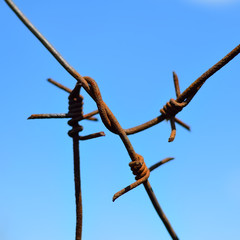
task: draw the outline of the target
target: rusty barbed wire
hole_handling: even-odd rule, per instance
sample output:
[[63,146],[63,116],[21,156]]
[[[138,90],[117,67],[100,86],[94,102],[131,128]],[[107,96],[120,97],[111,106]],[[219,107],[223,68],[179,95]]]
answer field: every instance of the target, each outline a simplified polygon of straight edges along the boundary
[[[138,160],[133,160],[128,164],[136,177],[136,181],[127,187],[123,189],[114,195],[113,200],[114,201],[119,197],[127,192],[143,183],[153,205],[157,212],[173,239],[178,239],[170,223],[161,208],[152,189],[150,184],[147,180],[150,174],[150,172],[163,164],[173,159],[174,158],[167,158],[155,164],[148,169],[146,165],[142,156],[134,152],[133,148],[132,148],[131,144],[126,143],[126,149],[130,151],[133,155]],[[111,131],[117,134],[121,135],[125,141],[129,141],[128,138],[113,114],[107,115],[103,113],[103,115],[100,114],[102,121],[106,121],[109,122],[107,128]],[[99,113],[105,112],[105,108],[106,104],[103,101],[97,84],[92,78],[88,77],[84,77],[89,84],[93,91],[93,96],[95,96],[96,103],[99,108]],[[51,81],[48,80],[49,82],[62,89],[70,93],[72,90],[51,79]],[[50,115],[56,116],[56,114],[34,114],[28,119],[42,118],[43,115],[52,116]],[[74,116],[75,112],[76,111],[67,113],[65,116]],[[84,114],[80,114],[82,115],[77,116],[79,120],[82,120]],[[87,138],[85,137],[81,137],[80,135],[79,140]],[[115,125],[115,127],[111,125],[111,120]],[[82,112],[82,108],[77,111]],[[60,117],[62,118],[63,113]],[[122,136],[121,134],[126,135]]]
[[[135,188],[141,184],[146,182],[150,175],[149,169],[147,169],[146,165],[142,156],[136,153],[126,133],[119,123],[118,121],[106,104],[103,100],[99,89],[97,84],[93,78],[85,76],[84,78],[88,83],[93,96],[93,98],[96,103],[99,110],[100,118],[101,116],[102,121],[108,130],[116,134],[118,134],[124,144],[127,151],[132,161],[129,166],[135,170],[133,172],[136,176],[137,181],[133,183],[116,193],[113,197],[113,202],[119,197],[131,190]],[[146,191],[153,197],[154,196],[156,203],[157,201],[152,189],[151,186],[146,185],[145,189],[146,188],[150,187],[151,191]]]
[[[177,98],[173,99],[166,103],[160,111],[161,115],[145,123],[129,129],[123,129],[111,111],[103,100],[97,84],[91,77],[83,77],[71,66],[67,62],[43,36],[29,21],[21,12],[11,0],[5,0],[5,1],[27,27],[40,41],[56,59],[82,86],[93,99],[96,102],[101,119],[108,130],[118,135],[121,139],[131,159],[130,166],[136,176],[136,182],[123,189],[114,195],[113,200],[143,183],[143,184],[154,207],[160,217],[165,225],[173,240],[178,238],[161,208],[159,204],[148,180],[151,171],[147,168],[143,157],[135,152],[133,147],[127,135],[131,135],[144,130],[157,124],[165,120],[170,120],[172,130],[169,141],[173,141],[176,134],[175,121],[188,129],[188,125],[184,124],[180,120],[176,119],[176,115],[185,107],[187,106],[208,78],[224,66],[236,56],[240,51],[240,44],[221,60],[207,71],[195,81],[181,94],[176,74],[174,72],[174,81]],[[154,165],[158,166],[159,164]]]
[[[33,114],[27,119],[38,119],[55,118],[71,118],[75,116],[77,114],[71,113],[60,113],[58,114]],[[46,80],[50,83],[63,90],[66,92],[71,93],[72,91],[71,89],[57,82],[50,78],[49,78]],[[98,110],[95,110],[91,112],[82,116],[82,119],[84,119],[93,121],[97,121],[98,119],[92,116],[98,114]],[[80,94],[79,96],[82,98],[83,98]]]
[[[218,62],[209,69],[204,73],[197,79],[181,94],[177,97],[176,102],[180,103],[184,102],[187,104],[183,107],[185,107],[188,105],[195,95],[206,81],[209,78],[228,63],[235,57],[240,53],[240,44],[237,46],[230,52]],[[129,135],[142,131],[151,127],[161,122],[167,118],[162,114],[149,121],[135,127],[127,129],[125,129],[125,132]],[[176,119],[175,117],[175,120],[177,123]]]
[[80,95],[81,83],[77,83],[74,89],[72,90],[51,79],[48,79],[49,82],[53,84],[59,88],[64,90],[69,93],[70,93],[68,98],[69,100],[69,110],[67,114],[35,114],[31,115],[28,119],[59,118],[71,118],[67,123],[73,128],[68,131],[68,135],[73,139],[73,147],[74,169],[75,196],[76,208],[76,229],[75,240],[81,240],[82,236],[82,198],[81,189],[80,166],[79,141],[80,140],[87,140],[103,136],[105,136],[105,132],[100,132],[91,134],[84,136],[79,136],[79,133],[84,129],[80,124],[79,126],[79,121],[84,120],[84,119],[89,120],[95,121],[98,119],[91,117],[99,112],[98,111],[94,111],[88,114],[84,115],[83,112],[83,99],[84,99],[82,95]]
[[[112,132],[119,135],[125,144],[125,146],[133,160],[129,164],[129,165],[135,176],[136,174],[136,181],[127,187],[123,189],[114,195],[113,200],[114,201],[119,197],[124,194],[143,183],[153,205],[157,212],[173,239],[178,239],[178,238],[171,225],[161,208],[152,189],[150,184],[147,180],[152,170],[173,159],[174,158],[167,158],[155,164],[149,170],[147,167],[142,156],[136,153],[135,152],[127,136],[122,128],[113,114],[107,114],[106,111],[107,105],[103,101],[97,84],[93,78],[89,77],[83,77],[88,83],[93,92],[94,100],[96,101],[102,121],[103,121],[107,128]],[[69,116],[75,116],[78,120],[82,120],[83,116],[87,116],[90,114],[83,115],[82,110],[82,103],[79,103],[80,105],[78,110],[74,108],[74,111],[69,111],[68,114],[63,114],[59,115],[61,118]],[[58,114],[33,114],[28,118],[31,119],[43,118],[43,116],[49,116],[46,118],[51,118],[53,115],[55,119]],[[72,93],[72,90],[51,79],[51,80],[48,79],[49,82],[62,89],[68,92]],[[92,138],[94,134],[83,137],[79,135],[79,140],[83,140],[88,139],[88,137]],[[78,97],[81,101],[84,98],[80,95]],[[102,137],[102,132],[95,134]],[[81,126],[78,131],[82,130]],[[96,111],[91,112],[96,114]],[[71,106],[69,109],[73,109]],[[76,103],[75,107],[78,105]],[[78,227],[75,228],[78,229]]]

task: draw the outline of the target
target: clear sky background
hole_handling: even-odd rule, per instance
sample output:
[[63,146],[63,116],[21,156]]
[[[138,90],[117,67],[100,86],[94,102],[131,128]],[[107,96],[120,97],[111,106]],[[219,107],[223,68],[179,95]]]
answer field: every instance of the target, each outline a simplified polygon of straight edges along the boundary
[[[96,80],[102,93],[103,98],[125,129],[147,121],[159,115],[159,110],[170,98],[175,97],[171,71],[176,71],[179,77],[181,90],[186,88],[198,77],[240,43],[240,1],[212,0],[185,0],[163,1],[158,0],[84,1],[46,1],[14,1],[24,13],[81,75],[89,75]],[[73,89],[76,81],[68,74],[17,18],[3,1],[0,1],[0,22],[1,42],[0,47],[1,107],[0,130],[1,152],[0,183],[0,240],[13,240],[74,239],[75,231],[75,205],[73,175],[72,142],[66,133],[70,128],[65,119],[49,120],[26,120],[32,113],[67,113],[68,94],[49,84],[46,79],[50,77]],[[170,124],[165,122],[130,137],[136,152],[143,155],[148,167],[166,157],[175,157],[175,160],[152,172],[149,180],[163,209],[180,239],[189,240],[218,239],[240,239],[239,227],[240,223],[240,190],[239,123],[240,55],[209,79],[193,100],[177,117],[191,125],[191,133],[177,125],[177,136],[173,143],[167,142],[170,132]],[[105,240],[136,239],[166,240],[171,239],[152,206],[142,185],[112,203],[112,195],[135,180],[128,166],[130,159],[119,137],[109,132],[101,122],[92,122],[84,121],[82,135],[105,130],[106,137],[80,142],[83,204],[83,240],[101,239]],[[96,109],[96,105],[83,90],[85,113]]]

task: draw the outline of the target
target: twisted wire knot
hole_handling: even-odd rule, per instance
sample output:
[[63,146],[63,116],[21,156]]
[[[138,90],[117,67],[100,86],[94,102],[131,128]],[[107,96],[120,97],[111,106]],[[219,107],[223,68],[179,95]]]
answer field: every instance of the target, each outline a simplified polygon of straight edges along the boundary
[[97,105],[99,112],[101,118],[104,124],[108,130],[118,135],[121,128],[121,127],[116,118],[103,100],[98,86],[95,80],[88,76],[85,76],[84,78],[87,82],[89,84],[92,96],[94,99]]
[[68,113],[73,115],[72,119],[69,120],[68,123],[72,128],[72,129],[68,131],[68,135],[71,137],[79,136],[78,135],[78,133],[83,130],[83,127],[77,122],[83,119],[83,96],[79,95],[81,86],[82,85],[76,84],[76,86],[71,93],[68,98],[69,100],[69,108],[68,106],[69,111]]
[[171,100],[170,98],[170,101],[166,103],[160,111],[165,117],[165,118],[169,120],[170,119],[172,118],[184,108],[187,104],[188,103],[184,102],[180,103],[176,101],[176,100],[172,98]]
[[137,160],[135,161],[131,161],[129,164],[130,167],[134,175],[136,176],[135,179],[138,180],[148,175],[148,178],[150,174],[150,170],[147,167],[144,161],[144,159],[141,155],[137,154]]
[[150,171],[147,167],[142,156],[138,154],[135,155],[137,155],[137,159],[130,162],[129,165],[134,175],[136,175],[135,180],[136,178],[136,182],[133,183],[121,190],[114,194],[113,198],[113,202],[114,201],[119,197],[143,183],[146,182],[150,175]]

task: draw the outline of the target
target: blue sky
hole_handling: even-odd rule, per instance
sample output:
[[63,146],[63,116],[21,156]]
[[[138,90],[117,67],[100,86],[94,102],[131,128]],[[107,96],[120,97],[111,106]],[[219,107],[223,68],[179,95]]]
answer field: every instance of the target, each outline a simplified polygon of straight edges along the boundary
[[[103,98],[125,129],[142,123],[159,115],[159,110],[170,98],[175,97],[172,78],[173,69],[178,74],[182,91],[204,72],[239,44],[240,1],[214,1],[186,0],[164,1],[155,0],[145,1],[93,1],[20,1],[14,1],[30,20],[80,74],[93,77],[99,85]],[[0,239],[7,240],[74,239],[75,227],[75,213],[73,180],[72,143],[67,134],[69,127],[65,119],[49,120],[26,120],[32,113],[67,113],[67,94],[48,83],[46,79],[50,77],[71,88],[74,88],[75,81],[57,62],[16,17],[2,0],[0,6],[1,35],[0,56],[2,90],[0,95],[2,116],[0,120],[1,158],[0,183],[1,194],[0,201]],[[177,116],[191,126],[192,131],[188,132],[177,125],[177,135],[174,143],[168,143],[170,124],[165,122],[130,137],[136,152],[144,156],[147,167],[166,157],[175,157],[175,160],[152,172],[149,180],[163,209],[180,239],[239,239],[240,165],[238,148],[240,128],[238,122],[240,115],[238,109],[240,82],[240,55],[209,79],[189,105]],[[112,203],[112,197],[114,193],[133,182],[134,178],[128,166],[130,159],[119,138],[108,131],[101,122],[95,123],[84,121],[82,135],[105,130],[106,137],[87,141],[80,143],[83,204],[83,239],[140,239],[171,239],[154,210],[143,187],[141,186]],[[86,113],[96,109],[95,104],[83,90]]]

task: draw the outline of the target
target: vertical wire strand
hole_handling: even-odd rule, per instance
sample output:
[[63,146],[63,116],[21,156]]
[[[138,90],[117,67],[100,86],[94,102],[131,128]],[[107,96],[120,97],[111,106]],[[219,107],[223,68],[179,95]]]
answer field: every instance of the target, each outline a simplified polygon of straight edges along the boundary
[[75,192],[76,210],[76,240],[81,240],[82,236],[82,201],[81,188],[80,169],[80,164],[79,145],[79,138],[77,133],[76,136],[73,137],[73,145],[74,163],[74,174]]

